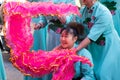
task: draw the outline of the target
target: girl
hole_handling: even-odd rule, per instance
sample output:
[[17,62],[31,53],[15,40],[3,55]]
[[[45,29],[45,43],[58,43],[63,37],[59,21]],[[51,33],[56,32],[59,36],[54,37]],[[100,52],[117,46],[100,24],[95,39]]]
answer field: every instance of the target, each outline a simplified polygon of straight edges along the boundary
[[[67,24],[66,28],[64,28],[61,30],[60,41],[60,45],[53,49],[54,50],[69,49],[70,49],[77,46],[75,43],[78,39],[80,34],[81,36],[83,33],[83,29],[84,29],[82,25],[75,22],[70,22],[72,23]],[[76,73],[73,79],[71,80],[95,80],[93,71],[93,67],[91,67],[87,64],[83,64],[80,62],[76,62],[74,66]],[[92,60],[91,54],[88,52],[90,51],[88,51],[84,48],[77,52],[77,55],[87,57],[91,62],[92,63],[93,63]]]

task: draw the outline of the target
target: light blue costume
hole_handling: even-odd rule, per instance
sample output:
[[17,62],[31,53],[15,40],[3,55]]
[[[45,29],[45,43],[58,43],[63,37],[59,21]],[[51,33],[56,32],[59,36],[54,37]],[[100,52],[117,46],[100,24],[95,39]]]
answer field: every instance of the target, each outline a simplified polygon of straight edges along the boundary
[[[95,80],[93,69],[93,66],[91,68],[88,64],[84,64],[80,62],[76,62],[74,65],[74,68],[76,72],[74,78],[80,77],[82,80]],[[89,59],[91,62],[93,64],[92,57],[90,53],[87,49],[83,48],[82,50],[78,51],[78,53],[76,53],[80,56],[83,56]],[[74,44],[74,47],[76,47],[78,46]]]
[[6,75],[5,68],[3,63],[3,59],[2,54],[0,49],[0,80],[7,80]]
[[106,1],[111,2],[112,1],[116,2],[116,6],[114,6],[118,9],[115,10],[115,15],[113,15],[113,19],[115,28],[117,31],[120,37],[120,0],[98,0],[101,2],[105,2]]
[[36,30],[35,30],[33,35],[34,37],[34,41],[32,49],[38,51],[36,50],[43,49],[41,50],[46,50],[46,38],[47,34],[46,36],[47,31],[47,27],[46,26],[47,22],[45,17],[43,16],[39,16],[38,18],[34,18],[33,17],[32,22],[39,23],[43,23],[44,25],[44,27],[40,29]]
[[[108,9],[98,2],[97,2],[89,9],[86,7],[82,8],[81,11],[82,17],[80,21],[83,25],[84,24],[87,35],[87,36],[92,42],[88,47],[88,49],[92,55],[93,59],[94,66],[94,70],[97,78],[97,80],[119,80],[120,78],[120,68],[119,70],[120,66],[120,39],[114,27],[111,13],[110,12]],[[92,26],[88,28],[88,23],[84,21],[87,19],[89,19],[88,22],[93,24],[92,25]],[[101,38],[101,40],[106,43],[101,45],[100,45],[98,40],[100,40],[100,38]],[[96,42],[97,40],[97,44]]]

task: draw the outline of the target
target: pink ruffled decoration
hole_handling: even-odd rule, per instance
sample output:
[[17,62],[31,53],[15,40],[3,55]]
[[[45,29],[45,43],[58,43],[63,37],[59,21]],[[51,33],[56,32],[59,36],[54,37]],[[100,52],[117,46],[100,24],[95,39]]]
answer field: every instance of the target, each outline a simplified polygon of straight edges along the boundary
[[90,61],[87,58],[75,55],[74,51],[69,50],[55,51],[50,51],[48,52],[40,50],[38,52],[34,52],[26,51],[28,52],[23,52],[19,53],[22,55],[17,56],[16,57],[15,52],[13,56],[15,57],[11,57],[11,60],[14,66],[16,67],[21,71],[26,74],[28,74],[34,77],[38,77],[43,76],[50,73],[51,72],[53,72],[53,75],[52,80],[71,80],[74,76],[75,72],[74,68],[74,64],[76,61],[80,61],[84,63],[86,63],[90,65],[91,65]]
[[[80,15],[78,7],[74,5],[70,4],[60,3],[62,4],[55,4],[51,2],[36,2],[38,3],[34,2],[32,3],[28,2],[24,3],[16,2],[9,2],[7,3],[6,3],[4,7],[5,9],[6,14],[9,15],[16,14],[20,14],[26,16],[34,16],[39,14],[48,15],[57,15],[61,16],[65,15],[72,14]],[[44,5],[46,6],[43,6]]]
[[[87,58],[76,55],[74,51],[72,50],[51,51],[47,52],[48,51],[39,50],[38,52],[32,51],[30,51],[33,41],[33,37],[31,33],[31,28],[28,26],[30,26],[31,16],[25,16],[29,14],[31,15],[35,15],[38,14],[39,11],[37,10],[32,11],[31,7],[32,8],[34,9],[36,8],[33,8],[38,6],[35,6],[41,3],[24,3],[26,4],[11,2],[13,3],[6,3],[5,6],[4,10],[5,12],[5,20],[8,25],[6,25],[6,37],[7,43],[11,49],[11,56],[10,58],[13,65],[23,73],[26,75],[30,75],[34,77],[39,77],[48,74],[52,72],[53,74],[52,80],[71,80],[74,76],[75,72],[73,64],[77,61],[81,61],[83,63],[89,64],[91,67],[92,65],[88,59]],[[53,12],[57,9],[56,8],[52,7],[49,7],[49,9],[53,10],[53,8],[56,9],[52,12],[53,11],[49,12],[52,13],[57,14]],[[40,10],[45,8],[43,7],[39,7]],[[46,14],[47,14],[44,10],[43,12]],[[60,11],[63,9],[58,9]],[[43,5],[43,3],[40,4]],[[68,10],[68,8],[65,9]],[[27,6],[28,8],[25,7]],[[58,6],[57,4],[56,6]],[[34,12],[35,11],[37,12]],[[67,11],[66,12],[67,14]]]

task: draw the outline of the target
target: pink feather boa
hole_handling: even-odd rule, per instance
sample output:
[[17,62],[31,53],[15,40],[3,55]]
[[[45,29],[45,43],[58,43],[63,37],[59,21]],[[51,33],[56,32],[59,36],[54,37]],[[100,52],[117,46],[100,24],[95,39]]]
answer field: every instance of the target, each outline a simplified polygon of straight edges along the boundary
[[[27,75],[30,75],[34,77],[39,77],[50,73],[51,71],[53,74],[52,80],[71,80],[74,76],[75,72],[73,64],[77,61],[81,61],[82,63],[86,63],[92,66],[91,62],[87,59],[87,58],[76,55],[74,51],[73,50],[49,51],[48,52],[46,51],[40,50],[36,52],[34,51],[30,51],[33,41],[33,37],[31,33],[31,28],[28,26],[30,26],[31,16],[28,15],[46,14],[45,15],[51,14],[51,13],[55,15],[57,14],[62,15],[62,13],[66,14],[73,11],[73,13],[75,13],[73,8],[77,9],[73,6],[63,4],[59,5],[54,5],[51,3],[24,3],[26,4],[14,2],[10,2],[5,4],[4,8],[6,25],[6,37],[7,43],[11,49],[11,56],[10,58],[13,65],[23,73]],[[69,6],[70,8],[70,9],[67,7],[62,8],[59,6]],[[51,11],[47,14],[46,10],[50,10]],[[49,5],[53,5],[52,7]],[[44,4],[45,6],[42,5]],[[57,12],[56,10],[57,8]]]

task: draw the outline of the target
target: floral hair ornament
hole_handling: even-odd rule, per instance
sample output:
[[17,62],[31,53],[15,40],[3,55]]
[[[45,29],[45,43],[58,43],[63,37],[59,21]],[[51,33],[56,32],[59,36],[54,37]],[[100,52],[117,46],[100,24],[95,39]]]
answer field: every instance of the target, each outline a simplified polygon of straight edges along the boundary
[[[75,72],[74,67],[74,62],[79,61],[83,63],[89,64],[91,67],[92,65],[91,63],[87,58],[76,55],[74,51],[72,50],[66,50],[56,51],[58,50],[52,51],[46,51],[40,50],[36,52],[37,51],[30,51],[33,41],[33,37],[31,31],[30,25],[31,17],[32,16],[40,14],[47,15],[58,15],[62,16],[64,14],[77,14],[79,15],[77,7],[70,4],[65,4],[63,3],[59,4],[55,4],[47,2],[48,3],[42,2],[37,2],[32,3],[26,2],[27,3],[13,2],[9,2],[4,4],[5,25],[6,29],[6,38],[8,46],[11,48],[11,55],[10,59],[13,65],[23,73],[26,75],[29,75],[35,77],[40,77],[51,72],[53,72],[53,75],[52,80],[71,80],[74,76]],[[64,75],[65,73],[67,75]],[[64,71],[64,74],[63,73]]]

